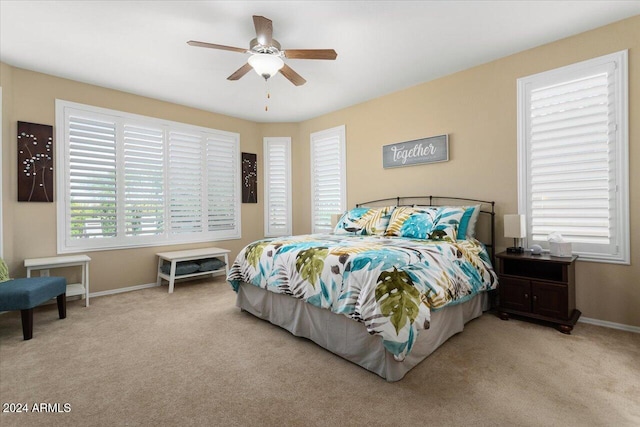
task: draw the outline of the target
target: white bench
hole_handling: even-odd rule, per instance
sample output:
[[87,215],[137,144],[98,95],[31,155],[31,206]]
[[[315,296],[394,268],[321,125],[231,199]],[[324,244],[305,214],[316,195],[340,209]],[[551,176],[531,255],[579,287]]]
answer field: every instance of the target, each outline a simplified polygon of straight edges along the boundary
[[[228,254],[230,250],[212,247],[208,248],[157,253],[158,259],[157,285],[160,286],[163,279],[169,281],[169,293],[173,293],[174,289],[174,284],[176,279],[191,278],[209,275],[214,277],[223,274],[228,275],[229,269]],[[216,258],[224,257],[224,270],[221,268],[217,270],[207,271],[202,272],[200,271],[188,274],[180,275],[176,275],[176,263],[184,261],[191,261],[202,260],[215,257]],[[161,269],[165,261],[171,262],[170,274],[163,273]]]

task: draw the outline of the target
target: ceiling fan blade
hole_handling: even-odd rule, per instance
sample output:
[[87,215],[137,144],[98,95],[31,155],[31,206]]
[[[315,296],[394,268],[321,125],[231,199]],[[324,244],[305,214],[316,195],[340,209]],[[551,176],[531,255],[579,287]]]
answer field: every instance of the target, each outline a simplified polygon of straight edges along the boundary
[[252,70],[252,66],[250,64],[246,63],[226,79],[231,80],[237,80],[244,76],[246,74],[251,70]]
[[281,74],[295,85],[298,86],[304,85],[307,81],[287,65],[285,63],[284,66],[279,70]]
[[284,51],[285,57],[292,59],[310,59],[331,60],[335,60],[338,54],[332,49],[288,49]]
[[242,53],[247,53],[248,49],[222,45],[190,40],[186,43],[190,45],[190,46],[201,47],[232,51]]
[[273,30],[272,25],[272,21],[262,16],[255,16],[254,14],[253,19],[258,43],[264,46],[271,46],[272,42],[272,36]]

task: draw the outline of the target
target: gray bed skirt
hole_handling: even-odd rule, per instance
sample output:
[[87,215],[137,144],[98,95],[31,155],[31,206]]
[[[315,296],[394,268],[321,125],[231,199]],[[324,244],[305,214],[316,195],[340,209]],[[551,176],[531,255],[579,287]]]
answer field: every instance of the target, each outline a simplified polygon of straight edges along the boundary
[[397,381],[403,378],[406,373],[432,353],[449,338],[464,329],[464,324],[480,315],[489,308],[489,299],[486,291],[464,303],[446,307],[431,314],[430,330],[421,330],[410,354],[401,362],[396,361],[391,353],[386,351],[379,336],[370,335],[363,324],[342,315],[316,307],[303,301],[286,295],[273,293],[249,284],[241,283],[238,290],[236,305],[257,317],[266,320],[287,330],[297,336],[307,338],[324,348],[380,376],[388,381]]

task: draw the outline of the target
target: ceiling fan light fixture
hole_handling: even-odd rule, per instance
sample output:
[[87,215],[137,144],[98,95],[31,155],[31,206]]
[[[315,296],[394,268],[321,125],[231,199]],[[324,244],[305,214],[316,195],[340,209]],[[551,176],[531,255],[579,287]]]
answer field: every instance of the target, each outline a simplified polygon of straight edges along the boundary
[[284,63],[283,58],[296,59],[333,60],[338,56],[334,49],[292,49],[282,50],[280,43],[273,36],[273,28],[272,21],[262,16],[253,15],[253,19],[257,37],[250,41],[248,49],[191,40],[186,42],[191,46],[222,50],[232,51],[251,55],[246,63],[228,77],[227,80],[236,81],[246,75],[252,68],[267,82],[270,77],[279,72],[295,86],[300,86],[306,83],[305,79]]
[[284,66],[284,62],[280,56],[270,54],[266,54],[256,53],[251,56],[248,60],[248,62],[258,75],[262,76],[265,80],[269,78],[275,74]]

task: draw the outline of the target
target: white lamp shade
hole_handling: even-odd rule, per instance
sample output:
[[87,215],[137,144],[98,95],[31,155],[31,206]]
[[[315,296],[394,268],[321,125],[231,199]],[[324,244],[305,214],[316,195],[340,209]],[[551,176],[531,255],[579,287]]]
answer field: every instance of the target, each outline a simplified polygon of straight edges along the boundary
[[284,66],[284,62],[279,56],[270,54],[265,54],[255,53],[248,59],[248,63],[253,67],[257,74],[267,79],[275,74]]
[[332,228],[336,228],[335,227],[342,216],[344,214],[332,214],[331,217],[331,224]]
[[526,219],[525,215],[511,214],[507,215],[504,215],[504,236],[510,238],[522,238],[526,237]]

